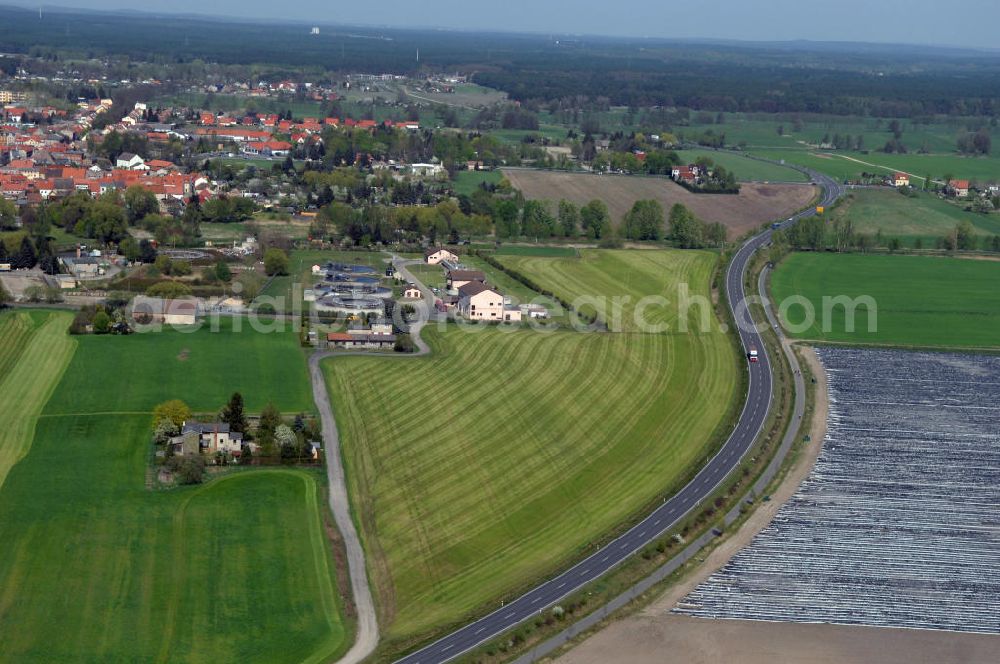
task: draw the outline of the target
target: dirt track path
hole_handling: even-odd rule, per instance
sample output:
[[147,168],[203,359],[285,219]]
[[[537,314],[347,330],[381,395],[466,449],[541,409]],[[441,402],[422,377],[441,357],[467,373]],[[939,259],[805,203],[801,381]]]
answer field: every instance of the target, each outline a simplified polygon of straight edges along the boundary
[[[345,353],[341,352],[317,351],[309,357],[309,368],[314,400],[320,416],[328,482],[329,506],[345,546],[352,593],[357,613],[357,626],[355,642],[348,652],[339,660],[337,664],[359,664],[374,652],[379,640],[378,621],[368,577],[363,546],[352,518],[341,451],[339,433],[321,364],[324,359],[334,357],[380,355],[365,351]],[[428,355],[432,350],[420,336],[428,316],[433,310],[433,294],[404,267],[413,262],[393,260],[407,279],[416,284],[425,294],[425,301],[420,304],[428,310],[419,312],[421,318],[411,328],[411,334],[418,351],[409,355],[385,354],[387,358],[403,359]]]

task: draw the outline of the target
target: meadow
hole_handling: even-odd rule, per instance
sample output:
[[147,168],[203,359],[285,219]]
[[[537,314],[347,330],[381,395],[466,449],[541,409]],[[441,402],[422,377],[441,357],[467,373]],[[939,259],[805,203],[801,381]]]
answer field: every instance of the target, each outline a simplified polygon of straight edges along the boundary
[[1000,234],[1000,217],[969,212],[956,205],[941,199],[937,195],[921,193],[912,198],[891,190],[856,189],[852,191],[841,205],[831,212],[831,219],[840,218],[850,220],[856,232],[874,233],[881,231],[886,238],[898,237],[904,247],[913,247],[918,239],[926,249],[934,247],[937,240],[953,232],[957,224],[966,221],[972,225],[974,234],[984,238]]
[[[940,257],[795,253],[779,264],[772,278],[772,291],[776,304],[793,295],[805,296],[816,312],[816,321],[807,328],[804,310],[800,305],[790,306],[784,314],[784,324],[805,327],[791,330],[794,337],[811,340],[888,345],[969,348],[1000,348],[1000,294],[994,286],[1000,278],[1000,262]],[[871,296],[877,304],[877,330],[869,332],[869,313],[865,307],[857,307],[853,332],[848,331],[845,307],[833,308],[827,327],[822,324],[823,297],[850,296]]]
[[[386,639],[401,644],[483,609],[586,552],[592,544],[662,494],[678,488],[686,472],[706,457],[723,431],[738,401],[738,358],[730,339],[715,330],[703,335],[508,331],[492,328],[469,331],[451,326],[424,331],[434,353],[405,366],[381,358],[340,357],[324,364],[342,436],[352,496],[366,542],[370,574],[374,580]],[[715,259],[710,253],[650,252],[616,252],[618,262],[674,266],[675,270],[645,271],[652,281],[622,285],[611,275],[603,283],[589,273],[602,267],[577,260],[581,276],[603,285],[608,296],[625,291],[652,294],[669,290],[672,283],[687,279],[697,293],[708,295],[708,277]]]
[[572,247],[546,246],[504,245],[495,250],[495,255],[500,256],[526,256],[549,257],[574,257],[578,256],[578,250]]
[[859,179],[863,173],[875,173],[888,175],[896,171],[909,173],[914,186],[922,187],[926,177],[943,186],[945,176],[984,182],[995,182],[1000,174],[1000,157],[969,157],[956,154],[889,154],[873,151],[866,153],[859,152],[801,149],[752,149],[750,153],[766,158],[805,166],[827,174],[839,180],[850,180]]
[[476,191],[482,183],[499,184],[502,178],[501,171],[467,171],[460,171],[454,175],[453,186],[454,190],[457,195],[470,195]]
[[[286,469],[237,471],[195,487],[153,492],[146,487],[151,407],[169,398],[182,398],[196,411],[215,412],[235,389],[244,393],[249,411],[258,411],[268,400],[291,412],[310,408],[307,371],[295,334],[211,333],[204,330],[195,333],[169,332],[118,337],[77,337],[77,350],[39,418],[29,453],[11,469],[0,491],[0,611],[4,624],[4,657],[19,662],[82,661],[188,661],[322,662],[338,656],[351,642],[351,627],[344,617],[331,552],[322,524],[322,472]],[[12,372],[34,365],[26,350],[17,360]]]
[[424,263],[408,266],[407,269],[412,274],[427,287],[443,289],[445,285],[445,269],[440,264],[434,265]]
[[4,406],[4,425],[0,430],[0,488],[9,471],[29,450],[38,417],[60,379],[73,354],[76,343],[65,333],[72,318],[67,312],[39,312],[11,311],[0,314],[0,393]]
[[[721,124],[692,123],[688,126],[674,128],[679,133],[691,138],[708,130],[725,135],[727,144],[732,145],[743,143],[749,148],[805,148],[806,144],[817,145],[825,138],[831,138],[836,134],[864,137],[864,147],[870,150],[881,148],[892,135],[889,131],[890,118],[804,114],[795,114],[801,123],[797,126],[793,117],[781,115],[725,113]],[[917,123],[905,118],[897,119],[903,132],[902,140],[914,153],[923,148],[933,154],[945,154],[954,152],[957,138],[960,134],[983,124],[981,118],[940,117],[931,123]],[[1000,129],[990,128],[994,139],[1000,138]],[[784,133],[777,133],[780,126]]]
[[684,163],[692,163],[701,157],[706,157],[735,174],[736,178],[740,181],[795,182],[804,182],[808,180],[804,174],[794,169],[752,159],[742,155],[705,149],[677,150],[678,155]]
[[[582,250],[579,258],[565,258],[553,259],[517,256],[499,256],[501,263],[526,275],[538,283],[544,284],[557,295],[568,301],[595,296],[620,297],[622,302],[617,324],[610,308],[600,318],[613,329],[629,332],[644,332],[636,316],[636,305],[646,296],[658,296],[667,300],[669,305],[657,304],[640,312],[645,321],[654,326],[666,325],[671,333],[680,331],[680,288],[687,287],[691,295],[703,294],[716,265],[716,256],[708,252],[690,251]],[[701,330],[700,316],[707,314],[712,322],[715,316],[706,307],[692,307],[683,322],[689,331]]]
[[[107,336],[80,336],[72,367],[44,411],[48,415],[71,413],[148,414],[157,403],[172,398],[183,398],[196,412],[215,413],[224,406],[233,391],[244,391],[247,411],[258,412],[271,400],[282,412],[303,412],[312,410],[312,395],[307,376],[306,360],[299,345],[297,334],[289,330],[266,333],[255,332],[246,319],[224,318],[219,319],[220,332],[212,332],[207,323],[199,329],[134,334],[125,337]],[[233,331],[239,324],[243,331]]]

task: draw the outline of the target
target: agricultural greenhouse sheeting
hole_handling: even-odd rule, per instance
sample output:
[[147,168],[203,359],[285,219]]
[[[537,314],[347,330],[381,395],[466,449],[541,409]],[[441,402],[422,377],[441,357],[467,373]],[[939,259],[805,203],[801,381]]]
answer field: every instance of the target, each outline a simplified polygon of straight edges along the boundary
[[745,549],[686,597],[674,611],[700,617],[831,623],[1000,633],[1000,357],[831,348],[818,351],[829,376],[830,400],[829,428],[817,465],[793,498],[779,510],[773,522]]

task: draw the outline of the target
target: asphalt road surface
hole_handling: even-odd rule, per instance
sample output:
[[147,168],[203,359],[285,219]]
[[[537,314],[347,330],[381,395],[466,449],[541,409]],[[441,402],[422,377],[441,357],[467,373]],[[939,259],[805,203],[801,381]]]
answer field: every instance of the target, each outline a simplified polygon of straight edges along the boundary
[[[759,352],[759,361],[749,365],[750,380],[745,404],[736,427],[724,445],[689,483],[636,525],[574,566],[487,615],[436,641],[398,660],[399,664],[438,664],[449,661],[542,612],[576,590],[596,580],[659,537],[682,519],[712,493],[715,489],[739,464],[756,439],[766,420],[770,408],[773,377],[769,358],[760,335],[752,322],[746,302],[744,282],[752,254],[770,242],[772,232],[770,228],[748,240],[738,251],[731,262],[726,276],[726,293],[738,327],[738,333],[745,352],[756,348]],[[843,192],[843,186],[826,176],[807,169],[799,169],[824,189],[819,205],[830,207]],[[782,228],[814,214],[816,209],[811,208],[779,224]]]

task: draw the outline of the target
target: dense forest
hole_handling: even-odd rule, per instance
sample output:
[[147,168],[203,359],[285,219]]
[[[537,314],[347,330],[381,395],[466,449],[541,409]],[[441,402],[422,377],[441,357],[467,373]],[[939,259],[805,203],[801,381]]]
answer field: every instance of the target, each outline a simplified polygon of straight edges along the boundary
[[323,71],[414,74],[435,71],[472,72],[476,82],[508,92],[513,98],[530,105],[571,102],[577,109],[616,105],[636,107],[679,106],[708,111],[804,112],[887,117],[916,117],[936,114],[994,116],[1000,111],[1000,54],[964,50],[827,43],[767,44],[684,43],[659,40],[595,38],[569,40],[533,35],[323,27],[320,35],[310,35],[308,24],[268,23],[146,14],[119,14],[46,9],[41,19],[34,11],[7,6],[0,28],[0,50],[56,59],[89,59],[111,54],[127,56],[134,61],[163,63],[183,72],[185,64],[204,62],[285,67],[290,75],[305,68]]

